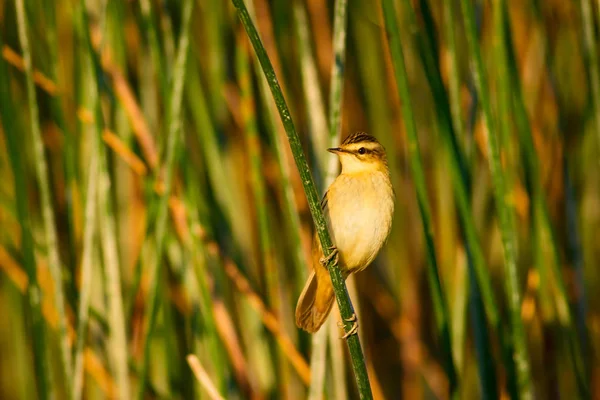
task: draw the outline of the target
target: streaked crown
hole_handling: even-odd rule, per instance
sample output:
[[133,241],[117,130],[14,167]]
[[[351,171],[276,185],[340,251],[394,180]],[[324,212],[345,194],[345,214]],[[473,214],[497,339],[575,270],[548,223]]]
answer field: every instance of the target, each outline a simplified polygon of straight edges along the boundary
[[375,137],[365,132],[358,131],[353,133],[346,137],[346,139],[342,142],[342,146],[346,146],[357,143],[379,143]]

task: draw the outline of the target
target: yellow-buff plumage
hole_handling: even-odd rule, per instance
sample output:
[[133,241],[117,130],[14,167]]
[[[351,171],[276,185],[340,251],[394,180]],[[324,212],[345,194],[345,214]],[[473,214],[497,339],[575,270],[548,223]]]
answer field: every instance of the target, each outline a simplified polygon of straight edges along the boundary
[[[346,138],[339,148],[327,149],[339,156],[342,168],[341,172],[328,189],[322,200],[322,207],[332,239],[338,251],[339,266],[344,278],[367,267],[373,260],[385,242],[391,229],[394,206],[394,193],[391,185],[385,151],[382,145],[372,136],[362,132],[357,132]],[[335,297],[329,273],[323,264],[321,246],[315,235],[312,262],[313,269],[299,298],[296,309],[296,325],[309,332],[316,332],[324,323],[332,308]]]

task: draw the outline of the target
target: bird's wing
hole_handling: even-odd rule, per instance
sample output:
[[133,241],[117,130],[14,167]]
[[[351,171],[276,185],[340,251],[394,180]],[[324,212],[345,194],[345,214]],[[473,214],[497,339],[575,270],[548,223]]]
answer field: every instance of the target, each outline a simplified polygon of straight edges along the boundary
[[328,203],[328,192],[325,192],[325,193],[320,203],[322,211],[326,214],[327,213]]
[[[321,208],[323,213],[326,220],[327,222],[328,214],[328,192],[326,192],[323,197],[320,203]],[[318,265],[318,260],[319,258],[322,254],[321,248],[321,244],[317,234],[316,229],[313,236],[313,245],[315,249],[318,245],[319,252],[313,254],[318,254],[318,257],[314,260],[316,260]]]

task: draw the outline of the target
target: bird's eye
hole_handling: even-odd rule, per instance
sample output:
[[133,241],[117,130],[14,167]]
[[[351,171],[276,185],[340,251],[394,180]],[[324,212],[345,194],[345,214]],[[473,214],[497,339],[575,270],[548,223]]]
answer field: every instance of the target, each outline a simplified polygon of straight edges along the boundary
[[366,153],[366,149],[363,147],[362,147],[358,149],[358,153],[362,155]]

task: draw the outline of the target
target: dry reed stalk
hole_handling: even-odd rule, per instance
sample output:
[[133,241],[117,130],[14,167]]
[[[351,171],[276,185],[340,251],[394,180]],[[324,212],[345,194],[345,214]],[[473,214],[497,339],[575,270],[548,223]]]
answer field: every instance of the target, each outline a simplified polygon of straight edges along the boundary
[[[57,86],[50,78],[46,77],[43,73],[36,69],[33,72],[33,77],[34,81],[41,89],[47,93],[52,96],[59,94],[59,91]],[[2,55],[5,60],[11,65],[23,72],[25,71],[25,66],[24,61],[22,56],[20,55],[7,45],[4,45],[2,51]]]
[[196,378],[212,400],[224,400],[224,397],[220,395],[218,391],[207,372],[202,366],[199,359],[195,355],[191,354],[186,357],[186,359]]
[[245,295],[249,303],[258,313],[265,326],[274,336],[278,344],[305,384],[310,384],[310,368],[299,351],[298,351],[289,337],[282,328],[277,317],[268,309],[260,297],[251,287],[247,279],[241,273],[233,261],[221,252],[217,243],[204,237],[209,254],[221,258],[227,274],[230,278],[239,292]]

